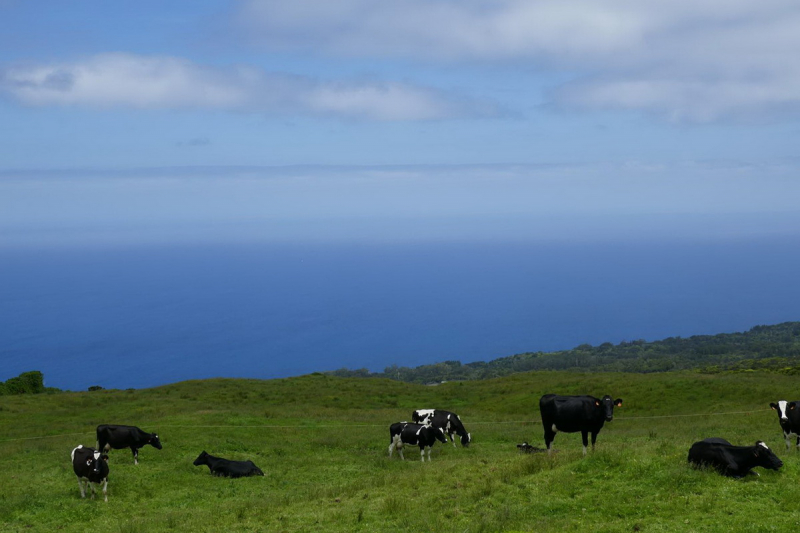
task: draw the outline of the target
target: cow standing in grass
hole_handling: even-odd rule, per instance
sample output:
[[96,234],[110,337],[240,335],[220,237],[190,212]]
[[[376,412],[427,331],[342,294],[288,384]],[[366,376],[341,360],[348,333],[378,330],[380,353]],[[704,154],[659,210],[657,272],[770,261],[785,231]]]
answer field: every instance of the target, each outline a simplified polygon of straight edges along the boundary
[[71,455],[73,470],[77,477],[82,498],[85,498],[85,491],[84,482],[90,486],[91,494],[93,500],[95,496],[95,485],[102,485],[102,489],[104,497],[104,501],[108,502],[107,493],[107,488],[109,468],[107,463],[108,459],[107,455],[90,448],[80,445],[72,450]]
[[461,446],[468,447],[471,441],[471,434],[467,432],[459,416],[454,413],[448,411],[437,409],[426,409],[422,410],[415,410],[412,414],[412,420],[416,423],[423,424],[430,423],[433,427],[440,428],[448,435],[454,447],[457,447],[453,435],[456,434],[460,437]]
[[786,443],[787,451],[791,450],[792,438],[796,439],[795,443],[797,448],[800,449],[800,401],[791,401],[781,400],[776,403],[770,403],[770,407],[777,411],[780,425],[783,431],[783,435]]
[[622,399],[613,400],[607,395],[600,399],[590,396],[561,396],[553,394],[548,394],[541,397],[540,402],[540,409],[544,432],[545,443],[548,453],[552,452],[552,443],[558,431],[570,433],[581,432],[583,445],[583,454],[587,455],[588,436],[591,432],[591,444],[594,451],[596,439],[605,422],[613,420],[613,409],[622,405]]
[[428,424],[426,425],[404,422],[398,422],[390,426],[390,438],[389,455],[390,459],[396,448],[404,461],[403,450],[404,445],[419,446],[421,454],[421,460],[425,462],[425,453],[427,449],[428,461],[430,461],[430,455],[431,449],[437,440],[443,443],[447,442],[444,432],[441,428],[436,428]]
[[138,450],[148,444],[160,450],[162,449],[162,445],[158,436],[156,433],[148,433],[135,426],[117,425],[113,425],[104,424],[98,426],[96,431],[97,435],[97,449],[105,453],[113,449],[131,448],[135,464],[138,465]]

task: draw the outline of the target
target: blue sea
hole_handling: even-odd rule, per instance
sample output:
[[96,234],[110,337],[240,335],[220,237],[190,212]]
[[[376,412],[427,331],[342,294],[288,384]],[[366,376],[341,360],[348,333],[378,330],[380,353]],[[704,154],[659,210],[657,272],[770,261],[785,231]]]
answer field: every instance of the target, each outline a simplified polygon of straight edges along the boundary
[[0,249],[0,381],[30,370],[42,370],[47,386],[80,391],[95,384],[107,388],[144,388],[190,379],[219,377],[276,378],[347,367],[379,371],[392,364],[412,366],[448,360],[489,360],[522,352],[567,349],[578,345],[742,331],[756,325],[800,320],[800,239],[774,239],[703,243],[541,244],[432,244],[346,245],[342,244],[97,247],[93,248]]

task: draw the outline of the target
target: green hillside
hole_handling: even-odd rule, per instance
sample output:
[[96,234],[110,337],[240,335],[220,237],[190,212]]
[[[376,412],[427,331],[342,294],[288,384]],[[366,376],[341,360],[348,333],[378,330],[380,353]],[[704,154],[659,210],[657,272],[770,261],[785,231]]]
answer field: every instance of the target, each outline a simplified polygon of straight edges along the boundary
[[342,377],[381,377],[415,383],[430,383],[446,381],[486,379],[535,370],[599,371],[644,373],[698,369],[709,371],[755,369],[797,373],[800,365],[800,322],[788,322],[776,325],[757,326],[745,332],[713,335],[700,335],[687,338],[673,337],[658,341],[649,342],[644,340],[624,341],[615,345],[609,342],[596,346],[584,344],[570,350],[551,352],[528,352],[484,362],[464,364],[456,360],[411,368],[392,366],[379,373],[370,373],[367,369],[352,370],[344,368],[329,373]]
[[[427,386],[382,379],[347,379],[318,374],[283,380],[214,380],[185,382],[153,389],[0,396],[0,528],[4,531],[85,531],[140,532],[163,531],[402,531],[470,532],[489,531],[585,532],[678,531],[787,531],[795,528],[800,516],[787,499],[794,492],[800,470],[800,453],[787,453],[770,401],[796,397],[798,377],[762,372],[707,374],[679,372],[640,374],[554,372],[530,372],[496,379]],[[549,392],[621,396],[625,404],[599,435],[597,451],[583,458],[578,434],[558,434],[555,455],[517,453],[516,443],[543,444],[537,406],[539,396]],[[94,427],[101,423],[128,423],[159,433],[164,449],[142,448],[138,467],[125,449],[111,452],[109,502],[81,500],[68,455],[76,444],[94,445]],[[430,463],[420,463],[418,451],[408,450],[405,461],[387,457],[389,424],[409,418],[413,408],[446,408],[458,412],[474,439],[470,448],[435,445]],[[786,462],[781,472],[762,471],[760,477],[733,480],[687,466],[685,457],[692,441],[716,435],[743,445],[763,438]],[[210,477],[207,467],[194,467],[191,462],[202,451],[233,459],[252,459],[267,477],[232,480]]]

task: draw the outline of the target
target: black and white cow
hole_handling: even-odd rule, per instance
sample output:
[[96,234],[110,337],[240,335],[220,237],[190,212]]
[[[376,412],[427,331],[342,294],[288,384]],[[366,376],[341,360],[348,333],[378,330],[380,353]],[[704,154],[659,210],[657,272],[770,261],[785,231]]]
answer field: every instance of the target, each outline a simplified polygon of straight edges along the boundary
[[592,449],[594,449],[597,436],[605,422],[613,420],[613,409],[622,405],[622,399],[613,400],[607,395],[600,399],[588,395],[580,396],[563,396],[552,394],[548,394],[541,397],[539,404],[544,432],[545,443],[548,453],[552,452],[552,443],[558,431],[570,433],[581,432],[583,445],[583,454],[587,454],[588,436],[591,432],[591,439]]
[[107,494],[107,488],[109,468],[107,462],[109,457],[105,454],[102,454],[94,449],[80,445],[72,450],[71,455],[73,470],[77,477],[82,498],[85,498],[85,489],[84,482],[90,486],[91,494],[93,500],[95,496],[95,485],[102,485],[102,491],[106,502],[108,501]]
[[148,433],[135,426],[117,425],[108,425],[104,424],[97,427],[97,449],[106,452],[114,449],[131,448],[133,455],[134,461],[138,466],[138,450],[148,444],[160,450],[163,448],[157,433]]
[[461,421],[459,416],[452,412],[436,409],[426,409],[422,410],[415,410],[412,414],[412,421],[419,424],[425,424],[428,420],[433,427],[440,428],[448,435],[454,447],[456,447],[455,440],[452,434],[456,434],[460,437],[460,441],[463,446],[468,447],[471,441],[471,435],[465,429]]
[[779,421],[781,426],[788,451],[791,449],[792,436],[796,439],[796,447],[800,450],[800,407],[800,401],[791,401],[781,400],[776,403],[770,403],[770,407],[778,412]]
[[759,475],[751,468],[760,467],[777,470],[784,464],[762,441],[757,441],[754,446],[734,446],[726,440],[721,438],[707,438],[702,441],[696,442],[691,446],[688,456],[688,461],[696,466],[709,466],[714,468],[720,473],[726,476],[739,478],[749,474]]
[[430,452],[432,447],[438,439],[442,444],[447,442],[444,431],[440,428],[436,428],[428,424],[424,425],[413,423],[401,422],[390,425],[390,438],[389,455],[390,459],[396,448],[404,461],[403,450],[404,445],[419,446],[421,454],[422,461],[425,461],[425,451],[427,447],[428,461],[430,461]]
[[195,466],[204,465],[208,466],[212,475],[217,476],[235,478],[251,476],[264,476],[264,474],[251,460],[241,461],[230,460],[213,456],[203,451],[193,463]]

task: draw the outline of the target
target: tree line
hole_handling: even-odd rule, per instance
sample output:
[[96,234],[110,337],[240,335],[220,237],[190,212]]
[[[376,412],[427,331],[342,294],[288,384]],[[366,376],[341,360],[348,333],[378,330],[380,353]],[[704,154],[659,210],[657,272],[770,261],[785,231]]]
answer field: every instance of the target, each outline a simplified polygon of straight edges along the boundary
[[365,368],[352,370],[345,368],[329,372],[329,375],[348,377],[379,377],[422,384],[458,380],[477,380],[505,376],[513,373],[540,370],[629,372],[642,373],[689,370],[708,372],[763,370],[800,374],[800,322],[787,322],[782,324],[756,326],[745,332],[694,336],[686,338],[676,337],[650,342],[643,340],[623,341],[616,345],[608,342],[595,346],[583,344],[569,350],[550,352],[526,352],[485,362],[481,361],[463,364],[456,359],[412,368],[394,365],[385,368],[383,372],[371,372]]

